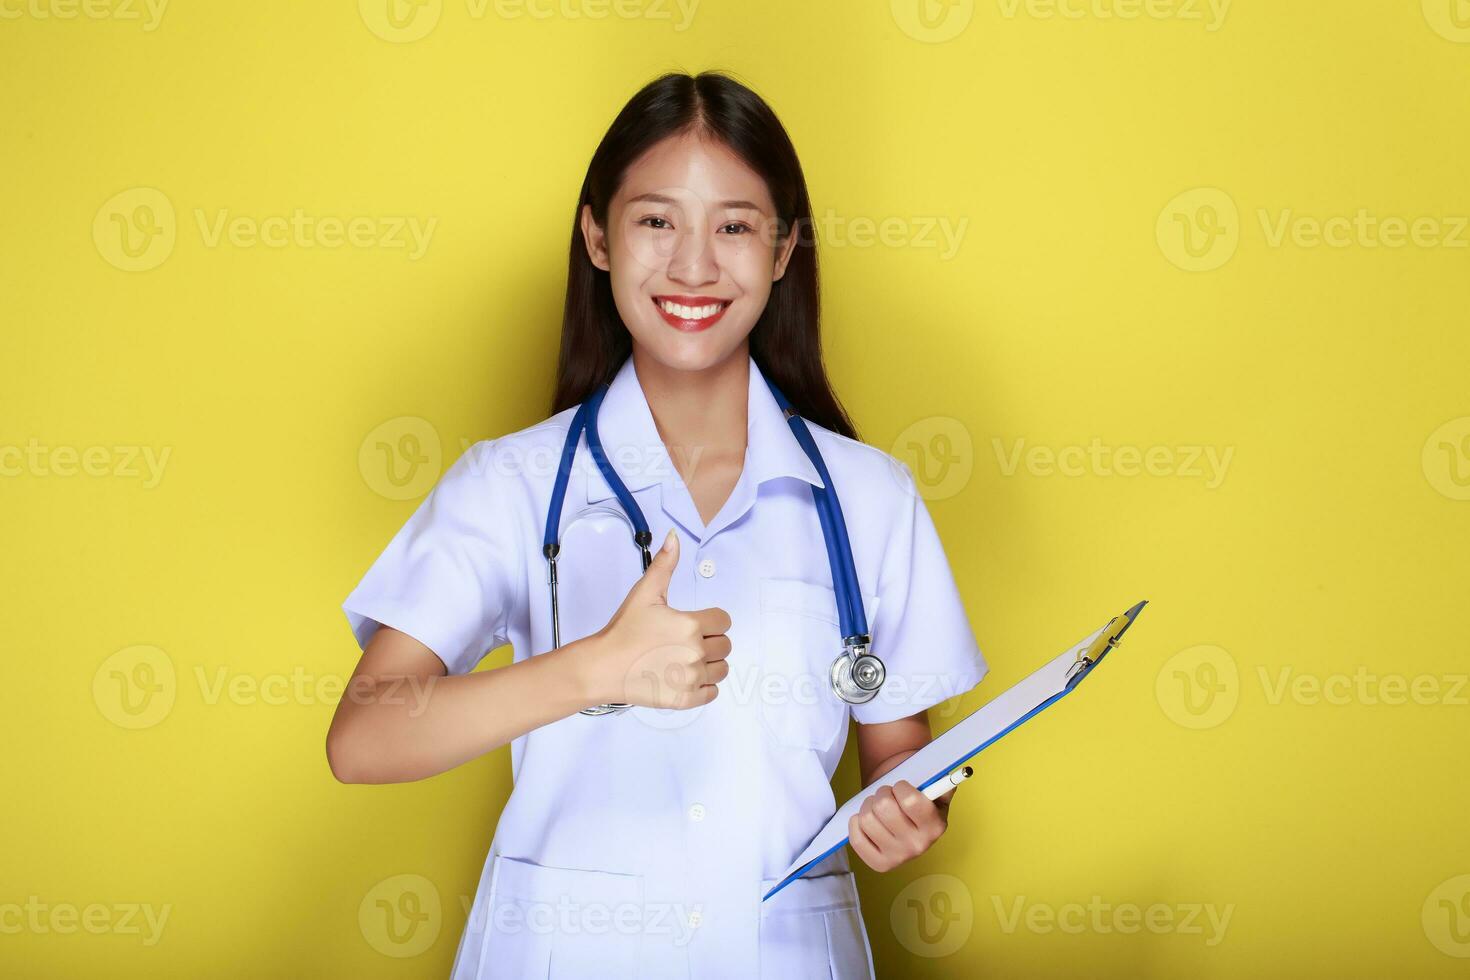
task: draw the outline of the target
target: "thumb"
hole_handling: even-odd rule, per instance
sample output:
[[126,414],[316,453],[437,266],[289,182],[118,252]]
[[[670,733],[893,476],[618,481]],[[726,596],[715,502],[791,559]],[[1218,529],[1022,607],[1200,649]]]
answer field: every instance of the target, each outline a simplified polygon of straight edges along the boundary
[[668,586],[679,559],[679,540],[675,531],[671,529],[666,537],[663,545],[653,558],[651,563],[644,573],[637,586],[641,594],[650,601],[666,604]]

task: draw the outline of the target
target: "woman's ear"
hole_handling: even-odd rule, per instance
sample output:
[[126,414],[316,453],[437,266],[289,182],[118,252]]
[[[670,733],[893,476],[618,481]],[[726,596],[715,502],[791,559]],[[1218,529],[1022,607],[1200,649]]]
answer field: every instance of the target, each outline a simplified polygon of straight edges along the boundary
[[590,204],[585,204],[582,209],[580,217],[581,229],[590,259],[595,266],[604,271],[610,271],[606,235],[604,230],[598,226],[593,216]]
[[772,281],[779,281],[783,276],[799,236],[799,223],[789,230],[784,238],[779,240],[777,246]]

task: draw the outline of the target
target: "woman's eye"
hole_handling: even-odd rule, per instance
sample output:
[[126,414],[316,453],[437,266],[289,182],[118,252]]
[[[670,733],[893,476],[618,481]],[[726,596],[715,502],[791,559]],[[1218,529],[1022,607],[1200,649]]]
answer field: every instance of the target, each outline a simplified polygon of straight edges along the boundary
[[655,216],[652,216],[641,219],[639,223],[660,230],[671,227],[665,218]]
[[742,222],[732,222],[723,225],[721,230],[728,234],[745,234],[753,231],[753,228]]

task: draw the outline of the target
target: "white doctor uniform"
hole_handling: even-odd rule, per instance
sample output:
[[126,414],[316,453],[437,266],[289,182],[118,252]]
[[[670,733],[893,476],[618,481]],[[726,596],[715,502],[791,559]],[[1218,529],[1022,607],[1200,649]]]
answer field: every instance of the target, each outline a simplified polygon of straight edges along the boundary
[[[938,537],[909,470],[890,454],[809,423],[843,505],[875,652],[887,666],[887,680],[875,701],[850,707],[831,690],[827,672],[841,646],[830,566],[810,490],[821,479],[793,436],[753,359],[749,362],[748,447],[739,483],[707,526],[664,448],[630,357],[619,369],[601,408],[598,429],[609,458],[645,513],[656,548],[673,526],[682,548],[667,598],[675,609],[722,607],[731,615],[729,673],[713,703],[687,711],[632,710],[609,716],[572,715],[522,735],[510,745],[514,787],[499,820],[455,960],[454,978],[601,977],[638,978],[872,977],[872,957],[845,848],[764,904],[761,897],[836,810],[830,780],[845,746],[849,715],[861,723],[882,723],[907,716],[972,688],[987,672]],[[517,661],[551,648],[549,593],[541,547],[550,492],[573,408],[531,427],[472,447],[447,471],[343,604],[360,645],[383,623],[424,642],[454,674],[470,672],[488,651],[509,641]],[[618,502],[590,458],[584,437],[566,494],[561,572],[562,643],[589,634],[606,623],[642,569],[626,526],[609,515]]]

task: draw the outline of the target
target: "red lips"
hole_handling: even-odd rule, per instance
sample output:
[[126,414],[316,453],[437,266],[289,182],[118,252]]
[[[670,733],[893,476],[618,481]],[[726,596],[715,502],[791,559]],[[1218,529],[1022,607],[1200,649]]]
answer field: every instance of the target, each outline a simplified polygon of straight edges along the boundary
[[[732,302],[715,297],[667,294],[654,297],[652,300],[661,317],[673,328],[686,332],[696,332],[709,328],[719,321]],[[664,302],[672,303],[690,310],[697,310],[718,305],[718,310],[712,314],[702,317],[688,317],[667,311],[663,306]]]

